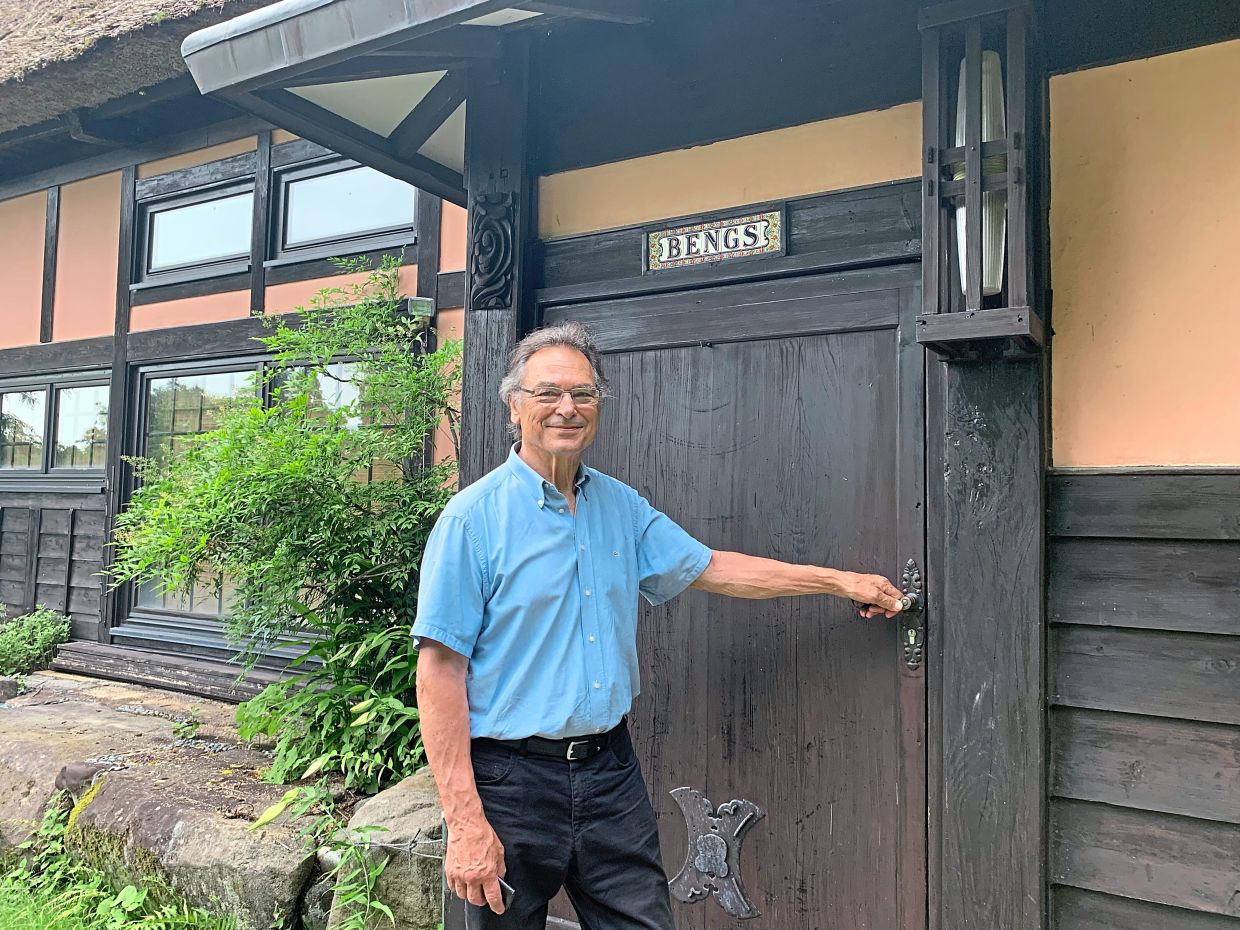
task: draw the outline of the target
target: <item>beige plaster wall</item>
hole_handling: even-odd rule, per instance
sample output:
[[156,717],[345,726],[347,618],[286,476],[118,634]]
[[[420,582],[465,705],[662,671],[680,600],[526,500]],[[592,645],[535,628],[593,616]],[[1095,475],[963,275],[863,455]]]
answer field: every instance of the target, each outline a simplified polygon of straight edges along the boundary
[[249,316],[250,290],[240,290],[196,297],[165,301],[133,307],[130,314],[130,331],[135,332],[172,327],[239,319]]
[[[458,340],[463,338],[464,310],[460,308],[440,309],[435,316],[435,327],[440,340]],[[435,433],[433,447],[433,461],[436,463],[455,458],[455,451],[448,422],[445,418],[440,424]],[[456,403],[459,410],[459,394]]]
[[0,300],[0,349],[38,343],[41,313],[44,242],[47,196],[45,190],[0,202],[0,253],[5,260],[4,287]]
[[894,180],[920,176],[921,107],[919,101],[886,109],[851,115],[714,143],[541,177],[538,191],[539,235],[546,238],[580,234],[734,206],[864,186]]
[[1052,210],[1051,214],[1054,297],[1053,404],[1054,463],[1058,466],[1240,465],[1240,292],[1235,285],[1240,249],[1240,40],[1148,59],[1057,76],[1051,83]]
[[121,173],[116,172],[64,185],[61,190],[59,228],[52,338],[57,341],[113,335],[115,325],[117,275],[120,225]]
[[466,209],[445,200],[442,205],[441,220],[440,262],[439,271],[444,272],[464,271],[466,267],[466,248],[468,217]]
[[144,178],[163,174],[171,171],[198,165],[254,150],[257,146],[257,138],[253,135],[236,140],[137,165],[137,178]]
[[[266,313],[282,313],[310,303],[317,292],[327,287],[345,287],[366,282],[368,274],[364,272],[355,274],[341,275],[268,286],[266,290]],[[403,293],[410,296],[417,295],[417,264],[409,264],[401,267],[399,274],[399,283]]]

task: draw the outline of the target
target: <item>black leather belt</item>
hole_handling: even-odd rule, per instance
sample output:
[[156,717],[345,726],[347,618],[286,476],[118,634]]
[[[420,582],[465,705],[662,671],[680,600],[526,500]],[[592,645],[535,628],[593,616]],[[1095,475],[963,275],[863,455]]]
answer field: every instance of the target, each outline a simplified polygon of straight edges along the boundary
[[558,758],[571,762],[588,760],[606,748],[615,732],[624,726],[623,722],[612,730],[598,735],[557,739],[550,739],[536,736],[515,740],[508,740],[481,738],[477,741],[509,748],[527,754]]

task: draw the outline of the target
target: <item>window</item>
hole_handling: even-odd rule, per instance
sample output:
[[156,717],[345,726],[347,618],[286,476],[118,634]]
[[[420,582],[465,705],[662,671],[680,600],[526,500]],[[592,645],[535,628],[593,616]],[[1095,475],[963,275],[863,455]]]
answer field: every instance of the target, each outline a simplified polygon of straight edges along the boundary
[[64,477],[85,472],[102,472],[106,465],[108,417],[108,387],[97,374],[61,377],[57,383],[0,387],[0,476],[60,474]]
[[0,468],[42,470],[43,466],[46,408],[46,389],[0,392]]
[[109,386],[100,384],[78,387],[63,387],[56,390],[55,453],[53,468],[100,469],[105,468]]
[[151,240],[148,273],[239,258],[248,255],[253,194],[241,193],[189,205],[151,212]]
[[249,267],[253,221],[253,181],[242,182],[138,203],[140,238],[137,280],[143,284],[161,284],[246,271]]
[[[142,455],[158,461],[179,454],[185,447],[187,438],[210,431],[216,426],[220,410],[226,401],[253,386],[250,380],[253,370],[240,370],[177,374],[163,377],[155,376],[145,380],[145,421],[142,436]],[[199,581],[189,592],[165,592],[157,581],[136,586],[135,608],[164,611],[196,616],[218,618],[224,616],[233,588],[227,577],[218,576]]]
[[148,380],[147,385],[144,455],[154,460],[164,460],[179,453],[184,447],[186,439],[211,430],[216,424],[219,411],[224,401],[246,387],[251,371],[228,372],[177,376]]
[[342,254],[415,242],[416,210],[416,189],[411,185],[350,161],[337,159],[282,171],[277,176],[277,210],[273,233],[273,252],[277,259],[306,257],[306,253],[322,254]]

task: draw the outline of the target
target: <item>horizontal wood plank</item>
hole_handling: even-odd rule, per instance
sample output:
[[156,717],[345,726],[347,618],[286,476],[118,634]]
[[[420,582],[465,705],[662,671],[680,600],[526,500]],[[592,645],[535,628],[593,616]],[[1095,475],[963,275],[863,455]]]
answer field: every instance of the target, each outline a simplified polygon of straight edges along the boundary
[[1063,886],[1054,889],[1055,930],[1240,930],[1240,920],[1222,916],[1155,904]]
[[1139,811],[1081,801],[1055,800],[1051,806],[1052,842],[1051,880],[1055,883],[1177,907],[1240,918],[1240,826]]
[[776,279],[686,293],[654,295],[558,307],[546,311],[546,323],[575,320],[590,326],[601,350],[630,351],[641,348],[729,342],[761,337],[893,328],[898,321],[900,285],[909,283],[913,272],[902,269],[882,269],[791,279]]
[[1212,541],[1181,541],[1062,537],[1052,541],[1050,555],[1048,615],[1052,622],[1240,635],[1240,544]]
[[1051,532],[1063,536],[1094,536],[1181,539],[1211,539],[1240,540],[1240,471],[1177,471],[1161,470],[1156,472],[1059,473],[1052,476],[1050,483]]
[[1080,626],[1054,626],[1051,635],[1052,702],[1062,705],[1240,725],[1240,639],[1235,637],[1194,634],[1167,633]]
[[1052,765],[1051,793],[1056,796],[1240,824],[1240,727],[1072,708],[1055,708],[1051,718]]
[[236,681],[242,670],[235,664],[202,660],[116,646],[102,646],[96,643],[74,642],[61,647],[52,667],[57,670],[130,682],[234,702],[239,702],[253,697],[267,684],[280,679],[280,673],[258,668],[252,669],[241,682]]

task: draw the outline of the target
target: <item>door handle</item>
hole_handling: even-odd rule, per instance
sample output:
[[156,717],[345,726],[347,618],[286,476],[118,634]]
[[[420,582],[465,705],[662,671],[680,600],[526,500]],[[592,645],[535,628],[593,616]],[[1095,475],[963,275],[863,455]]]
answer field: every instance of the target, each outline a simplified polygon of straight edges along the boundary
[[915,560],[909,558],[903,570],[901,587],[903,594],[901,599],[902,611],[899,615],[901,626],[901,637],[905,664],[911,671],[920,668],[923,660],[925,631],[923,583],[919,568]]

